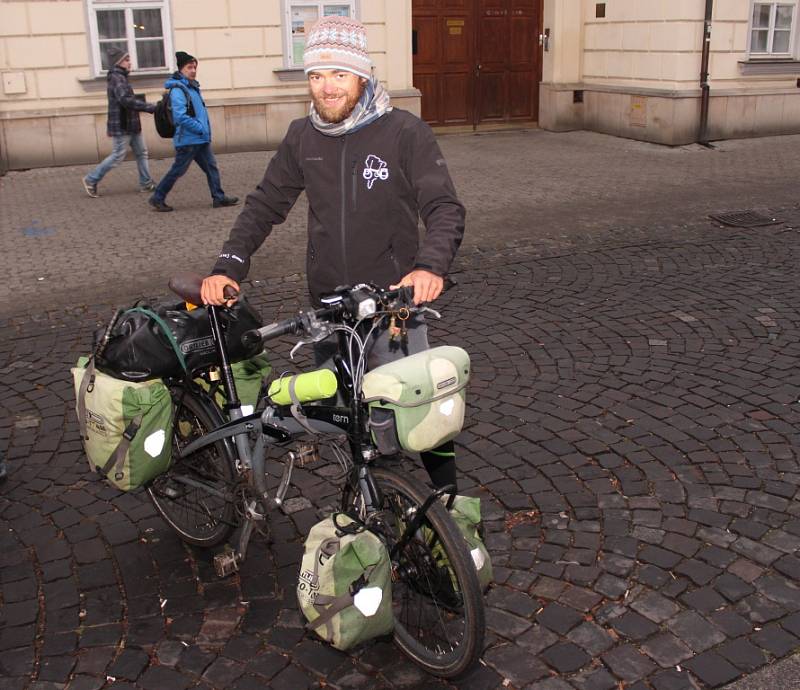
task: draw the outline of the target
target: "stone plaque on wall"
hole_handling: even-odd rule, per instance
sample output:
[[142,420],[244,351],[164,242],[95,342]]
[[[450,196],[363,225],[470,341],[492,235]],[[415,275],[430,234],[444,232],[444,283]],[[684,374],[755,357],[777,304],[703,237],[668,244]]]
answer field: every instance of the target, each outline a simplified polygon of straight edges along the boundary
[[641,96],[631,96],[630,111],[630,126],[647,127],[647,97]]

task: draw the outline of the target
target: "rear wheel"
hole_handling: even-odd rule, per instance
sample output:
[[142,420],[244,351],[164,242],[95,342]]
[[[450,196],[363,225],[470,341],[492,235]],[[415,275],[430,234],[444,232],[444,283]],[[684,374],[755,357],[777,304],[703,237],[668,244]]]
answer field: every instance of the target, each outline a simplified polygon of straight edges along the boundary
[[[394,641],[406,655],[428,672],[441,677],[451,678],[466,672],[477,660],[483,648],[485,620],[482,596],[475,568],[468,552],[465,540],[441,502],[437,500],[430,506],[420,527],[405,546],[392,558],[392,590],[395,621]],[[382,495],[381,518],[378,524],[385,537],[390,551],[402,536],[407,525],[427,498],[429,491],[415,482],[386,469],[375,468],[370,471]],[[348,488],[343,495],[343,509],[363,513],[364,500]]]
[[235,527],[233,502],[224,496],[229,496],[235,478],[234,459],[225,441],[219,441],[203,448],[184,458],[179,458],[179,451],[192,441],[203,436],[223,422],[219,414],[210,404],[187,392],[177,408],[173,437],[173,461],[168,471],[153,480],[147,490],[156,508],[163,518],[185,542],[198,546],[212,547],[226,540]]

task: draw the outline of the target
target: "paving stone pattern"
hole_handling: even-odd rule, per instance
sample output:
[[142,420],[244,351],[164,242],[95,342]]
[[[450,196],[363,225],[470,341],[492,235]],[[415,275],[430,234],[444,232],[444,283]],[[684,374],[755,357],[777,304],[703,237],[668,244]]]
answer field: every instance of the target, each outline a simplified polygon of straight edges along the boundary
[[[141,492],[123,495],[90,475],[80,448],[69,368],[91,345],[91,331],[107,319],[114,304],[90,286],[88,298],[68,307],[65,297],[53,293],[51,307],[24,314],[10,310],[0,320],[0,448],[7,449],[11,478],[0,490],[0,689],[320,688],[652,688],[659,690],[720,686],[793,653],[800,645],[800,521],[797,406],[800,321],[797,280],[800,214],[796,206],[774,205],[782,224],[751,231],[728,230],[703,221],[640,228],[624,243],[612,217],[608,232],[560,239],[500,242],[497,228],[491,249],[468,245],[459,262],[458,287],[441,298],[444,320],[431,325],[432,340],[462,345],[473,357],[468,422],[457,442],[463,491],[483,497],[483,514],[497,581],[486,595],[488,635],[481,665],[455,684],[426,677],[383,640],[342,654],[304,634],[293,591],[305,532],[336,496],[331,467],[321,464],[297,472],[293,496],[307,498],[313,507],[270,517],[270,537],[257,539],[240,574],[221,581],[214,577],[210,553],[186,547],[170,532]],[[295,274],[246,286],[266,318],[282,318],[302,306],[303,276]],[[276,372],[289,368],[287,339],[273,352]],[[67,171],[42,171],[37,176],[59,188]],[[269,479],[274,487],[280,467],[273,467]]]

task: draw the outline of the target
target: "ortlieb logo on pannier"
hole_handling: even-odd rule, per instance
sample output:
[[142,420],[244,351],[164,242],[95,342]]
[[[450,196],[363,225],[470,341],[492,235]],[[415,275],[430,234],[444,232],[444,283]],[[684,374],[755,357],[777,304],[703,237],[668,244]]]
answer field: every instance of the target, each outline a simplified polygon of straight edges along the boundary
[[302,612],[308,622],[306,626],[337,649],[346,650],[369,639],[391,633],[394,628],[391,588],[391,570],[388,552],[383,541],[362,524],[341,513],[335,513],[312,527],[306,540],[297,588],[297,598]]
[[461,347],[441,346],[380,366],[364,375],[362,389],[370,410],[369,424],[375,443],[383,454],[393,454],[402,449],[411,452],[421,452],[431,450],[454,438],[463,428],[465,409],[465,388],[469,380],[470,364],[469,355]]
[[161,381],[129,382],[114,378],[95,369],[94,362],[82,356],[72,371],[76,396],[76,406],[82,441],[91,468],[99,473],[119,489],[126,491],[138,488],[165,471],[170,464],[172,445],[172,402],[169,390]]

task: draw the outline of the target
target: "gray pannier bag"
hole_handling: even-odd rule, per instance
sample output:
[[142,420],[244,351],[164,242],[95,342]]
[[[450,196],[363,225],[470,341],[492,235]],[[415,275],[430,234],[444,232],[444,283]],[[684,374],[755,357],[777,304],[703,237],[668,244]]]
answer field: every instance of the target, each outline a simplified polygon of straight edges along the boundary
[[465,412],[465,389],[469,380],[470,362],[468,353],[461,348],[453,346],[439,346],[375,368],[364,375],[362,390],[370,411],[369,424],[374,440],[381,453],[388,455],[396,453],[401,449],[410,452],[422,452],[431,450],[456,437],[463,427]]
[[307,537],[297,587],[297,599],[303,614],[308,622],[306,628],[313,631],[337,649],[346,650],[372,638],[392,633],[394,628],[391,587],[391,568],[387,548],[379,537],[343,513],[335,513],[313,526]]

